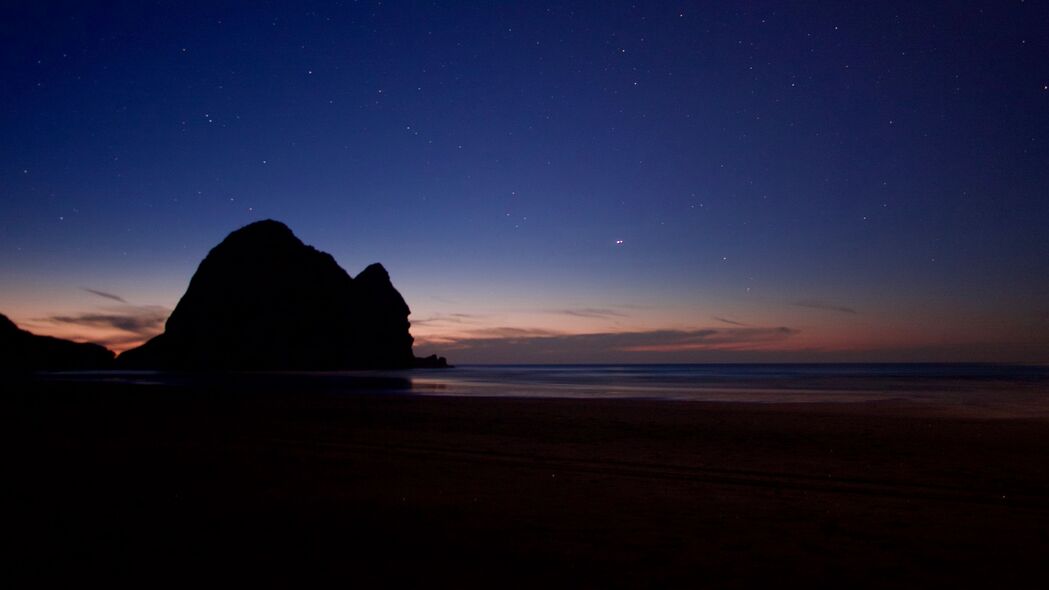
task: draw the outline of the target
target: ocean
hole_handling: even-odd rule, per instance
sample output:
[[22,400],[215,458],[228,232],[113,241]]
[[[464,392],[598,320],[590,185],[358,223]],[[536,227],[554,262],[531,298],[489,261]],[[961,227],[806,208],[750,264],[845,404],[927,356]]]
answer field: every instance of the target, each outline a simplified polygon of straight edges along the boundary
[[424,395],[579,398],[631,398],[694,401],[800,402],[841,402],[892,399],[979,401],[1021,394],[1035,398],[1049,397],[1049,366],[982,364],[668,364],[662,365],[470,365],[447,370],[427,370],[404,373],[411,381],[411,392]]
[[47,378],[163,385],[192,385],[239,390],[276,392],[315,391],[351,395],[359,393],[434,396],[594,399],[634,399],[705,402],[792,403],[845,403],[889,401],[893,400],[935,404],[1010,415],[1049,416],[1049,366],[985,364],[697,364],[629,365],[468,365],[445,369],[424,369],[408,371],[374,371],[189,374],[149,372],[56,373]]

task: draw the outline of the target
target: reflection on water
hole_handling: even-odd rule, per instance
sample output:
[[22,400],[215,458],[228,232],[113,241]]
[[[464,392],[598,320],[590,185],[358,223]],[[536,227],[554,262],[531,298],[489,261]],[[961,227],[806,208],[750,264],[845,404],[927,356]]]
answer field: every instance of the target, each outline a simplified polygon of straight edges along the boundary
[[708,401],[798,402],[904,399],[972,403],[989,400],[999,402],[1044,403],[1049,394],[1049,367],[964,364],[727,364],[723,365],[625,365],[469,366],[437,371],[418,371],[410,373],[412,391],[416,394],[499,397],[626,398]]
[[203,374],[148,372],[53,373],[44,378],[186,387],[197,390],[284,394],[299,392],[308,393],[491,397],[603,399],[616,398],[691,401],[773,402],[862,402],[886,400],[906,400],[960,408],[977,413],[1049,417],[1049,367],[972,364],[709,364],[693,365],[493,365],[406,371],[266,372]]

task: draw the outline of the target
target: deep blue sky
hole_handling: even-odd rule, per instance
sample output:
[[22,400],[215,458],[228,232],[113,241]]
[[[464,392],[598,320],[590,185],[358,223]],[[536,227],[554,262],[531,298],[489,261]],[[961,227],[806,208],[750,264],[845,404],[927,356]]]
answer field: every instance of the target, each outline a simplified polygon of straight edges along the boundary
[[[306,242],[332,253],[352,275],[374,260],[384,262],[410,305],[421,352],[444,348],[460,360],[543,360],[544,345],[569,360],[749,360],[754,359],[1049,360],[1049,2],[494,3],[262,2],[21,2],[4,8],[0,36],[0,309],[28,329],[126,345],[157,329],[205,252],[231,230],[262,217],[283,220]],[[631,332],[628,345],[611,336]]]

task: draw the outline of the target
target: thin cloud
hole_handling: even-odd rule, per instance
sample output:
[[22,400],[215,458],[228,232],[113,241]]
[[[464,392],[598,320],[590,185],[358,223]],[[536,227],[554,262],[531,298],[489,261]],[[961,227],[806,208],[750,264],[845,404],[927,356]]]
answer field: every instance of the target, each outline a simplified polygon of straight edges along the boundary
[[771,342],[780,342],[797,334],[798,330],[786,327],[776,327],[772,328],[755,328],[713,329],[686,331],[668,331],[647,333],[651,341],[625,347],[620,350],[632,352],[671,352],[705,350],[743,349]]
[[450,314],[438,314],[425,318],[411,319],[411,324],[417,326],[430,326],[446,324],[467,324],[476,323],[475,320],[483,318],[484,316],[474,314],[458,313]]
[[568,334],[546,330],[498,327],[473,331],[460,336],[428,339],[425,344],[436,345],[449,352],[459,351],[480,359],[513,359],[517,362],[571,362],[593,358],[650,359],[654,353],[686,354],[695,352],[763,350],[783,345],[799,333],[796,329],[785,327],[752,327],[712,328],[689,330],[659,330],[632,332],[615,332]]
[[564,334],[560,332],[551,330],[534,328],[498,327],[469,330],[467,339],[481,340],[502,339],[511,339],[515,340],[533,338],[542,338],[563,336]]
[[561,309],[549,310],[548,313],[566,315],[585,318],[614,318],[627,317],[627,314],[612,309],[604,308],[570,308],[568,309]]
[[81,338],[81,340],[88,341],[101,345],[115,352],[119,353],[142,344],[150,338],[128,333],[118,333],[108,336],[95,337],[88,339]]
[[718,316],[713,316],[714,320],[727,324],[735,326],[745,327],[749,326],[748,324]]
[[842,306],[816,299],[806,299],[792,302],[792,305],[799,307],[850,314],[856,314],[859,312],[855,309],[850,307]]
[[100,297],[115,301],[126,304],[128,303],[126,300],[119,296],[114,294],[102,291],[84,287],[83,286],[82,290],[93,294]]
[[421,347],[435,346],[445,350],[457,350],[487,345],[493,343],[509,346],[535,339],[561,336],[564,333],[542,329],[531,329],[508,327],[494,327],[470,329],[457,335],[445,336],[439,334],[420,336],[416,336],[414,340],[415,345]]
[[149,338],[161,332],[170,310],[157,306],[128,306],[107,312],[85,313],[74,315],[57,315],[46,318],[49,322],[95,328],[114,329],[129,333],[139,339]]

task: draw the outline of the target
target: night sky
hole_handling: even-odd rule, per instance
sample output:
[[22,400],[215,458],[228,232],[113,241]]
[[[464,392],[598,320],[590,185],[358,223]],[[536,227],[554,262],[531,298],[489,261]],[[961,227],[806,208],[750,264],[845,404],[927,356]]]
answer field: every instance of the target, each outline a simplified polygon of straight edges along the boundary
[[998,0],[986,2],[637,2],[548,3],[254,2],[4,3],[0,28],[0,308],[23,328],[126,349],[158,331],[205,253],[235,228],[266,217],[284,221],[307,243],[332,254],[351,275],[380,260],[411,307],[417,354],[440,352],[454,362],[946,361],[1049,362],[1049,2]]

